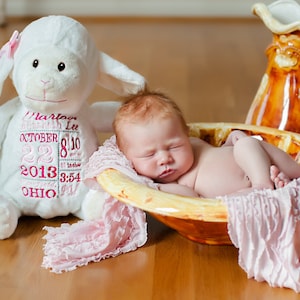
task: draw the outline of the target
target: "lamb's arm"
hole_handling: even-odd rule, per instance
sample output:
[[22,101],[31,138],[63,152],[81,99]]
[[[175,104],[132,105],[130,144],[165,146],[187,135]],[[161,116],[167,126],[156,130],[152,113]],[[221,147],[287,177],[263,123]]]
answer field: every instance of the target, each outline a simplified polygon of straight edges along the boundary
[[112,125],[115,115],[121,104],[121,102],[117,101],[104,101],[102,102],[97,102],[92,104],[90,108],[90,111],[91,115],[89,116],[92,123],[96,129],[102,132],[113,132]]

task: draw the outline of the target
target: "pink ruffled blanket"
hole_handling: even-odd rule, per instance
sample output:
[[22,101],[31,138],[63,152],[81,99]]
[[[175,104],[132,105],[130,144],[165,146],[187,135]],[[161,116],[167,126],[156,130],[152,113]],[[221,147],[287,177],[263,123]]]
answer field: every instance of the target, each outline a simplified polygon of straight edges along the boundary
[[[47,241],[44,245],[44,255],[42,267],[49,268],[52,272],[59,273],[76,269],[77,267],[86,265],[90,262],[97,262],[103,259],[116,256],[136,249],[144,245],[147,240],[147,226],[145,213],[139,209],[122,203],[118,201],[106,193],[102,193],[105,195],[102,217],[100,220],[90,221],[80,221],[74,224],[62,224],[60,228],[48,227],[43,228],[49,232],[43,238]],[[116,145],[114,135],[104,143],[91,157],[85,169],[85,181],[88,186],[93,189],[102,190],[95,177],[107,168],[114,168],[119,170],[137,182],[156,188],[156,186],[150,179],[138,175],[133,169],[130,163],[119,150]]]
[[239,250],[239,256],[238,260],[239,264],[246,272],[249,278],[253,278],[258,281],[267,281],[271,287],[288,287],[300,293],[300,261],[299,263],[300,252],[300,178],[291,182],[283,188],[275,190],[264,190],[252,192],[244,196],[232,196],[222,197],[228,208],[229,217],[228,226],[228,231],[232,242]]
[[[228,232],[233,243],[239,250],[238,264],[245,270],[249,278],[253,278],[258,281],[265,281],[274,287],[288,287],[300,293],[300,229],[299,225],[300,215],[300,178],[289,183],[286,187],[276,190],[265,190],[252,192],[246,195],[220,197],[228,207]],[[57,273],[64,271],[69,271],[93,261],[97,261],[136,249],[144,244],[147,239],[146,221],[144,212],[119,202],[107,194],[102,219],[97,221],[81,221],[72,225],[64,224],[59,228],[52,228],[46,227],[49,233],[45,236],[46,242],[44,248],[45,254],[43,262],[43,266]],[[137,175],[132,166],[117,147],[114,135],[104,143],[92,156],[86,169],[86,183],[92,188],[101,189],[95,178],[103,170],[111,167],[119,170],[137,182],[156,188],[155,184],[147,178]]]

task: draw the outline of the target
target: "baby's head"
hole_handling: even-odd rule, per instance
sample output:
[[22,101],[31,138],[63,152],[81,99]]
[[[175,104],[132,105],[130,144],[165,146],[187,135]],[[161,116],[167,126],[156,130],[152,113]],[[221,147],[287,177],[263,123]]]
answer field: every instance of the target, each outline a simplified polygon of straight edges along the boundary
[[171,99],[164,94],[160,92],[155,92],[144,90],[138,94],[127,97],[117,113],[114,120],[113,125],[114,130],[116,137],[118,147],[123,151],[125,146],[124,133],[127,129],[127,124],[133,124],[142,125],[154,120],[159,120],[175,118],[173,120],[179,123],[183,130],[188,136],[188,127],[184,118],[182,112],[176,103]]
[[145,91],[137,95],[128,98],[120,108],[116,115],[113,125],[116,137],[118,147],[132,163],[136,171],[140,174],[164,183],[176,181],[181,176],[191,168],[194,160],[192,147],[188,135],[188,129],[182,113],[177,104],[162,93]]

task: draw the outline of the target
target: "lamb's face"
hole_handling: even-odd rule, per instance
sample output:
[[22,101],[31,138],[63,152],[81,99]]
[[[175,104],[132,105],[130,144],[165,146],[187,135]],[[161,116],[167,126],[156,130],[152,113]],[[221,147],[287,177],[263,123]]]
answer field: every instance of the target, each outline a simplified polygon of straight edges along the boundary
[[31,51],[23,56],[14,66],[13,75],[13,81],[21,101],[29,110],[41,112],[46,114],[53,113],[75,114],[79,111],[82,105],[91,91],[87,90],[87,86],[91,86],[87,83],[88,77],[86,68],[78,58],[72,53],[56,47],[41,47]]

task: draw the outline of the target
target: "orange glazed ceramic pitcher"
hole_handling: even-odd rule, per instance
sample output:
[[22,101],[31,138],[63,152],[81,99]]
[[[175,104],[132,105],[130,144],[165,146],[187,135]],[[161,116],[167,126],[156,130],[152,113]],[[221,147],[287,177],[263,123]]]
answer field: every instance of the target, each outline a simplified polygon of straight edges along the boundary
[[266,53],[268,59],[268,63],[266,71],[261,81],[259,88],[247,115],[246,123],[251,124],[271,127],[300,133],[300,5],[296,2],[292,0],[279,0],[267,6],[262,3],[258,3],[253,6],[253,13],[261,18],[266,26],[273,33],[273,40],[271,45],[267,48]]

